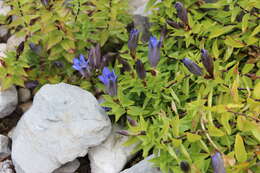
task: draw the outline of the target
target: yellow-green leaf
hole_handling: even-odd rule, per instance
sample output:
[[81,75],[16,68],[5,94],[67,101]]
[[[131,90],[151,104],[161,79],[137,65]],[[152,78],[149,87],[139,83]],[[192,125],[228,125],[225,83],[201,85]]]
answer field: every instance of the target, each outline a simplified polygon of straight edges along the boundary
[[244,144],[243,139],[239,134],[236,135],[235,144],[235,154],[236,158],[238,161],[239,162],[245,162],[247,159],[247,152],[246,152]]
[[221,130],[212,125],[209,125],[208,129],[210,137],[211,136],[220,137],[225,135],[225,133]]
[[258,25],[254,30],[250,36],[253,36],[259,33],[260,31],[260,25]]
[[209,40],[210,39],[217,37],[226,33],[232,30],[235,26],[225,26],[227,27],[222,27],[214,29],[212,31],[209,36]]
[[195,142],[201,139],[201,136],[196,134],[188,133],[187,131],[186,136],[187,134],[187,140],[190,142]]
[[242,31],[245,32],[248,26],[248,21],[250,17],[250,15],[251,14],[247,13],[243,16],[242,23]]
[[227,36],[224,42],[225,44],[232,47],[239,48],[246,46],[245,44],[240,41],[237,40],[229,36]]
[[220,53],[218,47],[218,40],[217,39],[213,42],[212,51],[215,58],[218,58]]
[[260,99],[260,82],[259,82],[255,85],[253,93],[254,98],[259,99]]

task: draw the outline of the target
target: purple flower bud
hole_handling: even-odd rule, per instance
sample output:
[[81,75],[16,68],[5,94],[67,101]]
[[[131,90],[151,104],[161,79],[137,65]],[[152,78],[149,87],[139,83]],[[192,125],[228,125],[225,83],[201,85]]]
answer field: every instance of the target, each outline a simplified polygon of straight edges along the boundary
[[119,130],[115,132],[119,134],[121,135],[128,136],[130,136],[129,132],[125,130]]
[[188,17],[186,8],[184,8],[183,4],[180,2],[176,2],[175,5],[175,7],[177,11],[177,15],[182,21],[185,25],[188,25]]
[[49,2],[49,0],[41,0],[41,1],[44,6],[48,6]]
[[180,163],[180,167],[183,172],[186,173],[190,172],[190,168],[191,170],[189,163],[185,161],[181,161]]
[[185,58],[180,61],[187,67],[190,72],[196,75],[200,76],[204,73],[202,73],[202,69],[194,62],[188,58]]
[[130,33],[129,39],[128,42],[128,47],[131,53],[131,55],[135,55],[137,44],[138,46],[139,35],[139,31],[136,29],[132,29]]
[[54,61],[53,64],[55,66],[59,68],[63,68],[64,67],[64,63],[60,61],[56,60],[58,61]]
[[160,50],[162,43],[161,41],[158,41],[156,37],[151,36],[149,41],[149,45],[148,56],[151,66],[154,68],[156,67],[160,59]]
[[30,43],[29,46],[32,51],[38,55],[40,55],[42,50],[42,47],[39,45],[35,45],[34,43]]
[[137,74],[140,79],[144,79],[146,77],[146,73],[144,65],[142,62],[143,61],[137,60],[136,63],[136,70]]
[[169,19],[166,20],[167,24],[168,24],[174,28],[179,29],[183,28],[183,26],[179,23],[176,22]]
[[137,126],[138,125],[136,121],[134,120],[129,116],[127,116],[127,119],[131,126]]
[[74,58],[73,61],[73,66],[72,66],[73,68],[81,73],[81,75],[87,78],[90,77],[91,74],[88,60],[85,60],[85,59],[84,55],[80,54],[79,58]]
[[117,76],[115,74],[114,70],[110,71],[108,67],[104,67],[103,72],[102,70],[102,75],[99,76],[100,81],[106,86],[108,94],[112,96],[116,96],[117,94]]
[[126,71],[131,71],[131,67],[127,61],[127,60],[124,59],[119,56],[117,56],[117,58],[120,64],[124,65],[123,66],[121,69],[122,73],[124,73]]
[[25,82],[25,87],[29,89],[33,89],[37,87],[39,84],[40,83],[36,80],[32,81],[29,81]]
[[91,70],[98,69],[100,68],[101,64],[101,51],[99,43],[98,45],[97,43],[96,47],[92,47],[90,50],[88,57],[88,59]]
[[201,51],[202,55],[201,56],[202,62],[207,71],[210,75],[212,77],[214,77],[214,66],[212,57],[209,55],[207,50],[203,49]]
[[220,153],[218,152],[216,152],[212,157],[211,155],[212,161],[212,165],[214,172],[215,173],[226,173],[225,167],[224,166],[224,162]]

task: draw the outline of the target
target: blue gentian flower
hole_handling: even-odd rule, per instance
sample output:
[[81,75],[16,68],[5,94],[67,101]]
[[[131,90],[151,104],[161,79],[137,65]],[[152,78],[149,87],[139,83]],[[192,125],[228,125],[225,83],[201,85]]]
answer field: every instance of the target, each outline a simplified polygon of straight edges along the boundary
[[98,69],[101,67],[101,49],[99,44],[97,44],[96,47],[92,47],[90,50],[88,57],[88,59],[91,70]]
[[111,72],[108,67],[104,67],[103,72],[102,70],[102,75],[99,76],[100,81],[106,86],[108,94],[112,96],[116,96],[117,94],[117,77],[113,69]]
[[41,0],[41,1],[44,6],[48,6],[49,2],[49,0]]
[[210,75],[212,77],[214,77],[214,69],[213,60],[211,56],[209,55],[207,50],[206,49],[202,49],[201,52],[201,59],[203,64],[207,71]]
[[85,60],[85,59],[84,55],[80,54],[79,58],[74,58],[73,61],[73,65],[72,67],[76,70],[80,72],[82,76],[87,77],[91,76],[90,75],[90,72],[88,60]]
[[151,66],[154,68],[156,67],[160,59],[160,50],[162,42],[155,37],[151,36],[149,41],[149,45],[148,56]]
[[137,74],[140,79],[144,79],[146,76],[146,71],[143,63],[141,62],[143,61],[137,60],[135,66],[136,64],[136,70]]
[[175,7],[177,11],[177,15],[185,25],[188,25],[188,17],[186,8],[184,8],[183,4],[180,2],[176,2],[175,5]]
[[220,153],[218,152],[216,152],[212,157],[211,155],[212,161],[212,165],[214,172],[215,173],[226,173],[225,167],[224,166],[224,162]]
[[186,161],[181,161],[180,163],[180,167],[183,172],[185,173],[189,173],[191,169],[189,163]]
[[30,43],[29,46],[30,48],[35,54],[40,55],[42,51],[42,47],[39,45],[33,44],[35,43]]
[[128,42],[128,47],[132,56],[135,56],[136,49],[138,44],[139,35],[139,31],[136,29],[132,29],[130,32],[130,34]]
[[196,75],[200,76],[204,73],[202,73],[202,69],[194,62],[188,58],[185,58],[180,61],[187,67],[190,72]]

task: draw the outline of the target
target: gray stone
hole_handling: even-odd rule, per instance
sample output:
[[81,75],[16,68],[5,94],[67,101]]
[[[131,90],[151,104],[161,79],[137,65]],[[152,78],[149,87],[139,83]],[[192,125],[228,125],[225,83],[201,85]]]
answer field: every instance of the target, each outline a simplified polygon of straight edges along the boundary
[[148,161],[154,157],[152,156],[154,155],[150,156],[143,160],[138,163],[130,168],[125,170],[119,173],[160,173],[162,172],[158,169],[160,168],[153,167],[153,164]]
[[10,34],[9,35],[8,29],[6,25],[1,25],[0,28],[0,38],[1,42],[4,42],[4,44],[7,40]]
[[6,53],[6,50],[7,44],[3,43],[1,43],[0,46],[0,58],[5,58],[6,56],[5,51]]
[[120,129],[118,127],[114,127],[112,132],[106,141],[104,141],[101,145],[94,147],[90,149],[88,154],[91,165],[91,172],[94,173],[119,173],[123,168],[129,159],[131,159],[133,155],[132,152],[134,148],[137,145],[132,145],[127,147],[122,145],[128,140],[128,137],[116,133],[116,131]]
[[7,48],[6,46],[7,51],[15,51],[18,46],[24,41],[25,41],[25,37],[18,37],[15,35],[13,35],[8,39],[7,44]]
[[11,114],[15,109],[18,103],[18,96],[16,88],[13,86],[9,89],[1,91],[0,89],[0,118],[3,118]]
[[[151,14],[151,11],[145,11],[146,9],[146,7],[149,1],[147,0],[130,0],[129,3],[129,13],[133,15],[149,16],[147,15]],[[161,0],[157,0],[156,4],[157,3],[162,1]]]
[[53,173],[73,173],[79,168],[80,164],[81,163],[77,160],[79,159],[75,159],[74,161],[66,163],[66,164],[59,168],[54,171]]
[[3,135],[0,135],[0,160],[4,158],[9,155],[10,155],[11,152],[10,147],[10,145],[9,147],[10,143],[9,138]]
[[93,147],[99,145],[107,138],[111,131],[111,124],[110,120],[95,98],[92,94],[76,86],[63,83],[52,85],[48,84],[43,86],[35,95],[32,107],[22,116],[16,127],[12,136],[12,159],[17,173],[51,173],[56,169],[68,162],[72,161],[78,157],[82,157],[87,154],[89,147]]
[[12,170],[13,165],[11,160],[6,160],[2,162],[0,162],[0,173],[14,173],[13,168]]
[[32,105],[32,101],[31,101],[29,102],[28,102],[21,104],[18,106],[22,111],[24,114],[28,109],[29,111],[29,109]]
[[0,15],[6,16],[11,9],[10,6],[5,5],[4,2],[5,1],[0,1]]
[[29,101],[31,98],[31,91],[29,89],[25,88],[19,88],[18,91],[18,95],[19,101],[23,103]]

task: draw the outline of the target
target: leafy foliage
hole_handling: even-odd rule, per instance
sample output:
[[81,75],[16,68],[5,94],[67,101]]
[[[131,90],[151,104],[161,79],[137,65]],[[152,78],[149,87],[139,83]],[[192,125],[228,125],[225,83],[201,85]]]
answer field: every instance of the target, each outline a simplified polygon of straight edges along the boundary
[[[126,145],[140,142],[135,151],[142,150],[144,158],[151,153],[155,154],[153,161],[164,173],[180,172],[186,168],[194,172],[213,172],[212,163],[212,156],[217,156],[221,153],[227,172],[259,172],[260,156],[259,152],[260,136],[260,67],[259,14],[260,4],[258,0],[239,0],[235,1],[219,0],[214,3],[207,3],[202,0],[185,0],[181,1],[187,10],[176,10],[175,6],[176,0],[164,0],[158,3],[154,0],[150,0],[146,8],[154,13],[149,16],[151,24],[151,33],[163,43],[156,49],[156,61],[159,56],[161,60],[152,67],[148,59],[149,44],[139,42],[136,48],[136,38],[132,39],[133,44],[131,53],[128,49],[126,26],[131,21],[126,13],[127,1],[111,0],[53,0],[44,5],[39,1],[27,0],[8,1],[13,8],[10,13],[19,16],[9,24],[10,29],[19,36],[27,36],[22,50],[8,54],[0,68],[0,76],[6,88],[12,84],[22,85],[21,79],[28,80],[38,80],[41,84],[63,82],[80,85],[84,89],[92,90],[96,94],[101,95],[106,100],[102,105],[108,109],[110,115],[114,116],[116,123],[128,116],[138,123],[127,123],[126,131],[120,133],[132,136]],[[89,79],[80,80],[71,66],[72,59],[98,43],[102,46],[102,55],[107,54],[116,57],[106,66],[113,67],[117,78],[117,96],[103,95],[106,91],[105,87],[96,78],[100,74],[101,68]],[[202,50],[207,50],[207,58],[202,59]],[[116,45],[116,50],[111,51],[110,45]],[[36,47],[32,47],[29,43],[34,43]]]
[[[147,73],[144,80],[139,79],[135,71],[125,73],[119,76],[118,84],[119,92],[117,98],[105,96],[106,102],[102,105],[113,108],[109,113],[116,116],[116,121],[126,115],[130,116],[139,123],[136,127],[129,125],[128,131],[132,138],[128,141],[128,145],[134,142],[141,142],[135,150],[142,150],[144,158],[151,152],[158,156],[152,160],[164,172],[181,172],[180,163],[185,160],[190,164],[192,172],[212,172],[211,157],[216,151],[220,152],[223,158],[227,172],[245,172],[250,170],[254,172],[259,172],[259,159],[260,105],[259,98],[260,66],[259,55],[260,51],[259,30],[259,1],[253,0],[247,0],[231,1],[221,0],[215,3],[206,3],[202,1],[182,1],[188,12],[188,27],[173,27],[167,24],[167,20],[171,20],[177,23],[182,21],[177,17],[177,12],[174,6],[176,0],[165,0],[159,3],[150,2],[150,9],[154,11],[150,18],[152,25],[151,30],[153,34],[159,36],[163,30],[167,30],[161,50],[161,59],[156,69],[152,68],[148,60],[148,45],[139,43],[135,58],[144,62]],[[213,59],[214,71],[214,77],[209,77],[205,68],[203,77],[192,74],[180,61],[186,56],[203,68],[201,49],[206,49]],[[128,60],[129,64],[134,65],[136,60],[126,53],[126,44],[121,50],[121,56]]]
[[[120,7],[118,4],[119,0],[47,0],[43,1],[39,0],[8,0],[5,2],[13,8],[8,15],[15,15],[14,20],[5,20],[12,33],[26,38],[26,41],[17,49],[21,49],[17,53],[17,59],[23,59],[30,66],[26,67],[27,78],[23,80],[39,80],[40,84],[64,82],[78,84],[82,85],[85,88],[89,88],[90,84],[87,84],[86,81],[77,80],[76,76],[72,75],[74,71],[71,67],[72,60],[81,53],[85,54],[88,49],[93,45],[98,43],[104,46],[108,41],[116,44],[127,40],[126,25],[130,22],[130,18],[127,14],[127,0],[120,1]],[[12,83],[16,84],[14,79],[4,88],[8,88]],[[30,44],[37,46],[40,51],[35,48],[30,48]],[[7,57],[2,61],[9,61]],[[0,78],[5,81],[4,75]]]

